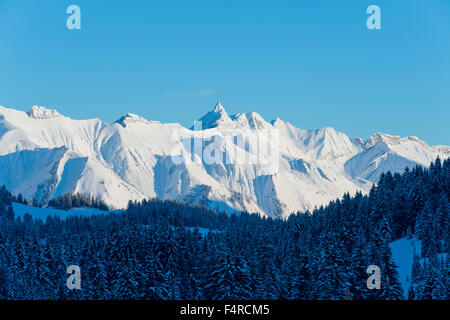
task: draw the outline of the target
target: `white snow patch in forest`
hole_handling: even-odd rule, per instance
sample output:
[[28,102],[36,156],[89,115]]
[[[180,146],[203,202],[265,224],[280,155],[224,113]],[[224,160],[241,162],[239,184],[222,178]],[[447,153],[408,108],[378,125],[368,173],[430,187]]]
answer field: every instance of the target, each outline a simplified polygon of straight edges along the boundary
[[405,295],[406,297],[410,284],[412,267],[413,263],[414,251],[420,256],[421,250],[421,241],[416,238],[406,239],[408,238],[402,238],[391,243],[390,245],[394,262],[398,266],[397,270],[399,273],[400,281]]
[[203,237],[207,236],[209,232],[215,233],[220,232],[220,231],[212,229],[200,227],[187,227],[186,229],[191,232],[193,232],[197,229],[200,235],[204,236]]
[[[206,237],[210,232],[213,233],[218,233],[222,232],[220,230],[207,228],[201,227],[184,227],[184,229],[190,232],[194,232],[196,229],[202,237]],[[171,226],[172,230],[175,230],[176,228],[175,226]],[[147,227],[149,227],[148,225]]]

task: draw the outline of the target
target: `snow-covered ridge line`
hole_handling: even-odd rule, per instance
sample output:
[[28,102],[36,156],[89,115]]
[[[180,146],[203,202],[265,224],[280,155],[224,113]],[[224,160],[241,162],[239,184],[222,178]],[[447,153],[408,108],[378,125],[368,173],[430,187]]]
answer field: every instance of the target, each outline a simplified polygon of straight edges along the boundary
[[[275,127],[281,123],[283,126],[287,125],[296,128],[293,125],[278,118],[267,123],[257,112],[241,113],[230,115],[226,112],[224,108],[219,101],[213,109],[197,121],[203,123],[202,128],[204,130],[231,123],[228,120],[237,125],[247,121],[246,125],[251,124],[249,127],[256,129],[269,125]],[[353,139],[357,144],[361,143],[368,149],[378,142],[383,141],[387,143],[395,145],[408,140],[414,141],[419,143],[426,147],[440,149],[443,151],[450,151],[450,146],[436,145],[429,146],[427,143],[415,136],[399,137],[401,136],[377,132],[371,136],[365,141],[358,137]],[[50,109],[43,106],[32,106],[28,112],[20,111],[12,108],[8,108],[0,105],[0,112],[2,108],[4,112],[13,110],[18,113],[24,113],[30,118],[38,120],[47,120],[57,118],[65,118],[74,121],[100,121],[107,124],[98,118],[88,119],[74,119],[66,117],[61,114],[55,109]],[[113,123],[122,124],[125,128],[127,123],[163,124],[158,120],[148,120],[134,113],[126,113]],[[326,131],[336,132],[333,127],[325,127],[318,129],[311,129],[307,131],[321,132]],[[188,129],[193,130],[193,126]],[[169,123],[178,125],[178,123]],[[260,125],[252,125],[256,123]]]
[[48,119],[61,117],[63,116],[54,109],[48,109],[44,107],[40,106],[33,106],[28,113],[27,113],[30,118],[37,119]]
[[[128,201],[155,197],[189,202],[227,210],[256,212],[274,217],[286,218],[290,213],[310,209],[341,196],[346,192],[367,191],[383,172],[390,170],[395,172],[402,171],[406,166],[421,165],[426,166],[438,156],[445,158],[450,157],[450,146],[430,146],[416,137],[403,138],[379,133],[373,135],[366,142],[359,139],[350,140],[348,136],[329,127],[315,130],[303,130],[279,119],[267,123],[258,113],[241,113],[229,116],[222,104],[217,104],[211,111],[199,119],[202,123],[202,132],[192,131],[176,123],[165,124],[128,113],[112,124],[104,122],[99,119],[75,120],[63,116],[55,110],[42,107],[33,107],[28,113],[0,106],[0,184],[5,184],[15,194],[21,193],[27,198],[45,203],[49,199],[70,192],[88,193],[101,198],[116,209],[126,207]],[[235,132],[245,132],[250,135],[243,146],[236,146],[242,154],[251,154],[258,147],[252,139],[264,130],[276,130],[279,135],[277,172],[267,172],[257,163],[229,163],[222,161],[211,164],[202,160],[190,163],[173,163],[171,156],[180,142],[175,138],[180,132],[202,141],[203,152],[211,145],[210,136],[216,132],[231,130]],[[224,151],[228,153],[228,146],[223,144]]]

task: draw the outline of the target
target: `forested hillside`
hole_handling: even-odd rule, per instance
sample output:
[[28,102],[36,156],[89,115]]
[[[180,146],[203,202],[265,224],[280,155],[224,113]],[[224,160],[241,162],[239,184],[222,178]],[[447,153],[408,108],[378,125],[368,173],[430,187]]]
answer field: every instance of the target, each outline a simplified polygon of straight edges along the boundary
[[[151,200],[130,204],[126,212],[86,217],[69,217],[63,220],[57,217],[49,217],[46,221],[34,220],[29,216],[15,218],[11,205],[12,197],[5,188],[0,189],[0,299],[405,299],[448,299],[448,266],[450,182],[450,160],[437,160],[427,169],[417,167],[400,174],[383,173],[377,186],[366,196],[359,193],[352,197],[348,194],[324,207],[292,215],[287,220],[267,219],[255,214],[228,215],[201,207],[169,201]],[[422,243],[421,255],[414,258],[412,288],[401,288],[389,243],[402,237],[418,237]],[[81,290],[68,290],[66,268],[70,265],[80,265],[82,278]],[[366,283],[368,276],[366,270],[369,265],[378,265],[381,270],[381,289],[368,289]]]
[[63,196],[58,197],[49,201],[48,206],[59,209],[65,210],[69,210],[73,208],[86,207],[95,208],[106,211],[110,210],[105,202],[98,198],[93,197],[89,195],[79,194],[81,193],[71,194],[70,193]]

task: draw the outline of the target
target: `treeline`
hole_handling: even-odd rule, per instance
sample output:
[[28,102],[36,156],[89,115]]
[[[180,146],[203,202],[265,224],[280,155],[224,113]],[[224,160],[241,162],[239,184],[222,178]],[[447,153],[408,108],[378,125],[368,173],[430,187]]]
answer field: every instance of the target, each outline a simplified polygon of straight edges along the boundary
[[[7,191],[0,189],[0,299],[391,299],[448,299],[448,266],[450,178],[450,161],[437,159],[428,169],[417,167],[400,174],[384,174],[367,196],[358,193],[352,197],[348,195],[314,211],[291,215],[287,221],[265,218],[252,214],[229,215],[204,208],[170,201],[149,200],[138,203],[131,202],[125,213],[113,213],[88,217],[70,217],[64,220],[57,217],[48,217],[46,221],[34,220],[27,214],[23,219],[14,217]],[[417,236],[422,242],[421,254],[415,257],[410,288],[402,288],[389,245],[392,241],[407,236]],[[77,265],[81,268],[82,290],[68,290],[66,268],[70,265]],[[367,289],[368,265],[378,265],[381,270],[381,289]],[[209,229],[209,233],[203,234],[196,228]]]
[[100,209],[101,210],[108,211],[109,209],[108,205],[102,200],[97,197],[93,197],[92,195],[87,195],[79,193],[71,194],[73,193],[69,193],[58,197],[49,201],[48,206],[53,208],[65,210],[69,210],[73,208],[87,207]]
[[[87,207],[91,208],[95,208],[106,211],[110,210],[109,206],[105,202],[99,198],[88,194],[76,193],[69,193],[62,196],[59,196],[49,201],[47,205],[56,209],[67,210],[74,208]],[[40,203],[35,200],[27,200],[22,194],[14,195],[9,194],[11,201],[30,206],[35,207],[41,207],[45,204]],[[0,188],[5,192],[9,193],[4,185]]]
[[[14,202],[27,205],[29,206],[38,207],[42,207],[42,204],[39,203],[35,200],[28,200],[21,194],[17,194],[19,195],[9,195],[9,198]],[[3,192],[9,193],[4,185],[0,188],[4,191]]]

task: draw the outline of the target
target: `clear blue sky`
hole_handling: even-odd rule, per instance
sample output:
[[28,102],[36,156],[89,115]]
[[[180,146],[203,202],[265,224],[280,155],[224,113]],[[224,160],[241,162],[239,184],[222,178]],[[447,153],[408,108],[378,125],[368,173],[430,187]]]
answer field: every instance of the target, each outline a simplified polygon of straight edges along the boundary
[[[416,135],[430,144],[450,144],[450,1],[446,0],[365,0],[251,1],[242,0],[174,1],[160,1],[42,0],[38,1],[0,0],[0,105],[27,110],[33,104],[56,108],[65,115],[79,119],[95,117],[111,122],[128,112],[136,113],[150,120],[181,123],[188,127],[220,100],[229,113],[256,111],[268,121],[278,117],[306,129],[332,126],[352,137],[359,136],[366,138],[377,131],[405,136]],[[367,30],[365,10],[371,3],[381,6],[382,30]],[[66,29],[66,7],[72,4],[80,6],[82,13],[82,30]]]

